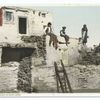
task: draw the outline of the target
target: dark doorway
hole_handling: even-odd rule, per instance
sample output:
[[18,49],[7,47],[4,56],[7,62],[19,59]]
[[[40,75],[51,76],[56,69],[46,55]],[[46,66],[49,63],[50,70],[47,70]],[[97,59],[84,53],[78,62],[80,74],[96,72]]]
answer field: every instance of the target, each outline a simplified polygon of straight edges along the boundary
[[29,48],[10,48],[6,47],[2,49],[2,63],[7,63],[11,61],[17,61],[17,62],[21,61],[24,57],[28,57],[31,56],[34,50],[35,49]]
[[19,33],[22,34],[26,34],[27,32],[27,18],[19,18]]

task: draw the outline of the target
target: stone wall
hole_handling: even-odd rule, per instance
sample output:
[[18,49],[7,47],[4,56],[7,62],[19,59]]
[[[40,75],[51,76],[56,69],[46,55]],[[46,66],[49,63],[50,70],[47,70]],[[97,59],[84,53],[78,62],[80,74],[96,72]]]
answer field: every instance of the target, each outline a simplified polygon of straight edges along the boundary
[[32,87],[34,92],[39,92],[44,93],[45,92],[47,93],[50,92],[48,93],[52,92],[50,93],[55,92],[58,90],[56,90],[56,86],[55,73],[54,66],[49,66],[51,67],[45,66],[36,66],[38,67],[32,66]]
[[[46,37],[44,36],[23,36],[22,39],[22,41],[26,43],[30,43],[34,45],[36,45],[34,49],[35,49],[31,57],[32,62],[32,66],[29,67],[32,68],[30,73],[30,84],[31,92],[51,92],[57,92],[56,85],[55,72],[54,67],[53,65],[54,61],[58,61],[60,60],[59,55],[59,51],[52,47],[48,46],[48,41],[46,41]],[[71,66],[67,66],[66,68],[72,88],[73,89],[81,89],[86,88],[86,89],[90,88],[91,89],[100,88],[100,77],[99,79],[100,73],[100,65],[96,66],[97,65],[78,65],[74,65],[76,61],[75,62],[76,58],[74,57],[77,57],[78,59],[79,54],[78,56],[74,56],[75,54],[77,55],[78,53],[78,47],[75,45],[74,47],[77,49],[72,48],[74,53],[72,54],[69,48],[69,53],[71,53],[70,58],[70,62],[69,62]],[[21,75],[23,75],[25,74],[22,74],[25,66],[24,67],[20,67],[20,65],[18,70],[17,67],[1,67],[0,70],[1,74],[0,75],[1,82],[0,80],[0,91],[5,90],[5,91],[8,90],[16,89],[18,84],[17,84],[18,82],[17,71],[20,71]],[[1,52],[0,54],[2,54],[2,48],[0,51]],[[21,80],[23,81],[27,83],[27,81]],[[23,86],[19,88],[22,88],[26,86]],[[48,40],[49,40],[48,36],[47,39]],[[65,51],[66,54],[65,57],[67,54]],[[71,61],[73,60],[74,58],[74,61]],[[20,83],[23,84],[23,83],[24,82]],[[46,63],[47,60],[47,65]],[[22,68],[21,70],[19,69]],[[70,47],[72,47],[71,45]],[[25,69],[27,69],[26,67]],[[24,78],[23,76],[22,78]],[[32,80],[32,84],[31,82]],[[75,51],[77,52],[74,52]],[[72,56],[72,59],[71,58]]]
[[41,35],[43,36],[22,36],[21,40],[25,42],[26,43],[32,43],[34,45],[35,43],[36,47],[35,45],[35,50],[32,55],[32,60],[33,58],[32,63],[32,64],[36,66],[37,65],[47,64],[46,63],[46,39],[45,35]]
[[83,65],[73,65],[75,66],[67,67],[66,66],[66,70],[68,74],[70,82],[71,82],[71,85],[73,89],[84,89],[82,88],[89,89],[100,89],[100,65],[96,66],[97,65],[87,65],[89,66]]
[[[20,63],[21,64],[17,66],[17,70],[15,66],[12,66],[11,62],[13,61],[11,61],[9,62],[1,65],[0,72],[1,72],[0,77],[0,90],[1,92],[5,91],[4,92],[8,91],[13,92],[12,90],[15,90],[13,89],[18,90],[16,89],[27,92],[31,92],[31,78],[32,80],[31,75],[31,64],[30,66],[27,66],[26,64],[28,60],[24,61],[25,62],[21,61]],[[25,36],[21,38],[23,42],[27,44],[30,43],[31,43],[31,46],[32,44],[34,48],[33,53],[31,56],[31,60],[29,61],[33,64],[32,65],[39,66],[47,64],[46,63],[46,49],[45,36]],[[2,48],[1,46],[0,53],[0,59],[2,55]],[[30,76],[29,73],[29,68],[30,70]],[[1,58],[0,60],[0,65],[1,63]],[[10,44],[8,45],[12,47]],[[30,82],[28,82],[29,80],[30,78]],[[14,48],[16,48],[15,45]],[[24,44],[23,47],[24,49]]]
[[[100,65],[96,66],[97,65],[87,65],[89,66],[81,65],[76,65],[72,66],[66,67],[66,70],[68,74],[71,85],[73,90],[78,89],[100,89]],[[31,73],[32,71],[32,92],[51,93],[50,92],[52,93],[57,91],[56,88],[56,84],[55,71],[53,66],[47,67],[49,66],[32,66],[31,69],[32,67]],[[19,92],[15,89],[17,89],[17,82],[18,80],[17,75],[18,71],[18,67],[11,67],[3,66],[5,67],[0,67],[0,92]]]
[[[66,67],[66,71],[67,71],[72,88],[72,89],[76,90],[74,89],[99,89],[100,87],[100,65],[97,66],[93,65],[87,65],[89,66],[81,65],[73,65],[75,66]],[[53,66],[50,67],[46,66],[36,66],[38,67],[32,66],[32,71],[31,69],[32,75],[32,92],[51,93],[50,92],[52,93],[57,91],[56,88],[56,82],[55,75],[55,71]],[[0,92],[19,92],[15,89],[17,89],[17,82],[18,80],[17,75],[18,71],[18,67],[10,67],[4,66],[6,67],[0,67]]]
[[31,91],[32,78],[31,75],[32,77],[31,72],[31,65],[32,67],[31,61],[31,57],[25,57],[25,59],[24,57],[20,63],[18,70],[18,76],[17,89],[21,91],[30,93]]
[[[71,84],[73,90],[80,89],[100,89],[100,65],[97,66],[93,65],[87,65],[89,66],[81,65],[77,64],[77,65],[66,67],[65,66],[66,70],[67,74],[68,74],[69,80]],[[42,93],[47,92],[45,93],[52,92],[50,93],[54,92],[57,92],[57,88],[55,75],[55,71],[53,66],[49,67],[45,66],[39,66],[41,67],[37,66],[38,67],[33,66],[32,69],[32,88],[36,90],[35,92],[40,92]]]
[[3,93],[8,93],[6,92],[10,93],[17,92],[17,79],[18,67],[13,67],[3,66],[5,67],[0,67],[0,92]]

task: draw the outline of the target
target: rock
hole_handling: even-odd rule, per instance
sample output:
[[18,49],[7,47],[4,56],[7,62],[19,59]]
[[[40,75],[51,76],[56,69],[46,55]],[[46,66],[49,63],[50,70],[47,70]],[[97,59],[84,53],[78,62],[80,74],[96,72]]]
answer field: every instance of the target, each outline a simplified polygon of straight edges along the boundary
[[22,36],[21,40],[26,43],[32,43],[34,45],[35,43],[37,47],[36,50],[36,55],[32,55],[35,57],[43,57],[44,61],[41,62],[44,62],[45,65],[46,61],[46,36],[44,35],[42,36]]
[[32,87],[31,86],[32,82],[31,71],[31,58],[29,57],[25,57],[20,63],[18,71],[18,80],[17,89],[25,92],[31,92]]

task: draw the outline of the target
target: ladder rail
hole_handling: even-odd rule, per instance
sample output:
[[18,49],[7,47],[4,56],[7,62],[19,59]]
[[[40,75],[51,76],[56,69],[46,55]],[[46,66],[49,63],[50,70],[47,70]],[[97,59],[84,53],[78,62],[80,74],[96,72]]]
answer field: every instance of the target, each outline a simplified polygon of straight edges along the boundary
[[61,59],[61,63],[64,73],[65,74],[68,85],[70,93],[72,93],[72,88],[70,84],[70,82],[68,78],[68,76],[63,63]]
[[59,92],[59,83],[57,75],[56,68],[55,69],[55,73],[56,73],[55,77],[56,77],[57,89],[58,94]]
[[65,91],[68,92],[67,89],[66,79],[65,75],[64,78],[65,84],[64,82],[65,87]]
[[[60,79],[60,75],[59,77],[57,66],[58,67],[56,62],[54,62],[56,74],[56,76],[58,79],[60,83],[61,89],[63,93],[65,92],[61,81]],[[57,84],[58,86],[56,87],[59,88],[58,82]],[[56,89],[58,90],[60,89]]]

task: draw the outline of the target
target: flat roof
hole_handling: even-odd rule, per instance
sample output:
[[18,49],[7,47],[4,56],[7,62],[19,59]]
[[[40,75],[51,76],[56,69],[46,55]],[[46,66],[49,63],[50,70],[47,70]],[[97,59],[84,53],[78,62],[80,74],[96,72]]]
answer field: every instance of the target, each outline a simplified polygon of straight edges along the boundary
[[31,11],[35,11],[44,13],[48,14],[50,12],[46,11],[38,10],[30,8],[21,7],[11,6],[3,6],[0,8],[5,9],[9,9],[13,10],[26,12]]

